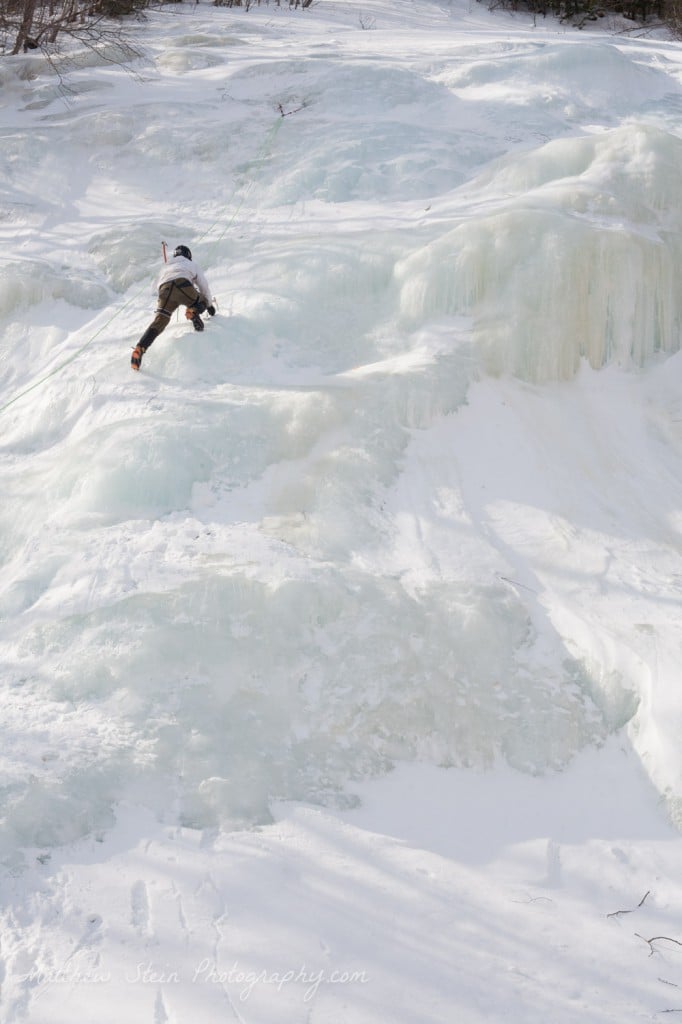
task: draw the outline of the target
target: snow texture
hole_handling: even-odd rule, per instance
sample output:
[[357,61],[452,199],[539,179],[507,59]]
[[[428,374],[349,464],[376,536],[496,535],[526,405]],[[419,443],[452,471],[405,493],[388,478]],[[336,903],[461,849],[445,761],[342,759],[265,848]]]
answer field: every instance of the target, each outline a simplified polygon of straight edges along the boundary
[[[650,1020],[680,1010],[681,962],[682,656],[682,289],[682,48],[662,35],[576,30],[470,5],[328,1],[310,9],[224,9],[202,4],[155,12],[134,29],[139,58],[124,68],[116,48],[5,58],[0,67],[0,559],[0,816],[0,1019],[3,1024],[224,1021],[378,1024]],[[188,244],[211,282],[219,311],[199,337],[178,316],[131,374],[129,352],[153,315],[162,241]]]

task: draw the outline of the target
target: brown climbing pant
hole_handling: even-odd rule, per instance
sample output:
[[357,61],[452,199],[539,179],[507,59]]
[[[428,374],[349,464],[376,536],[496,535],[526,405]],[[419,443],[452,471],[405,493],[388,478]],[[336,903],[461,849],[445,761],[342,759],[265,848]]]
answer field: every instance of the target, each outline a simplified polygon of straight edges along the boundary
[[157,336],[163,332],[168,324],[173,313],[181,304],[192,308],[200,299],[200,293],[188,279],[182,278],[163,283],[159,288],[158,295],[158,303],[155,317],[141,338],[139,343],[145,352],[151,345]]

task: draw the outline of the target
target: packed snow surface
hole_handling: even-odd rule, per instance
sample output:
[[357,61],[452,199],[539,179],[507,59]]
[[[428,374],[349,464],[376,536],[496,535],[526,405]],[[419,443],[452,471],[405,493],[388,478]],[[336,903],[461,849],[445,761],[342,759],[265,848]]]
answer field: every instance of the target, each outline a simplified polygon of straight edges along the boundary
[[[112,39],[93,50],[70,47],[49,64],[35,52],[0,61],[0,688],[3,712],[0,751],[0,1020],[3,1024],[241,1022],[456,1024],[638,1021],[682,1012],[682,374],[682,46],[611,23],[591,32],[462,3],[321,3],[308,9],[172,5],[129,27],[138,55],[130,62]],[[200,336],[177,316],[131,374],[129,352],[152,317],[163,242],[188,244],[209,278],[219,310]]]

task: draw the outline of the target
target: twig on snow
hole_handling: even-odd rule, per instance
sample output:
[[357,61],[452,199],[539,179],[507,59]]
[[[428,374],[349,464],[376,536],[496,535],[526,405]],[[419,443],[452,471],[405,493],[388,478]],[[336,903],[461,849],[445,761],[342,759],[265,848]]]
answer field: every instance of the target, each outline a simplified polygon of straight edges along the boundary
[[528,904],[538,902],[545,902],[549,903],[553,902],[550,897],[538,896],[534,897],[527,895],[526,899],[511,899],[511,902],[523,904]]
[[647,939],[639,933],[635,933],[636,937],[640,938],[650,946],[650,956],[656,952],[653,943],[659,941],[668,941],[682,947],[682,941],[677,940],[667,936],[655,936],[650,939]]
[[307,108],[308,104],[308,101],[304,100],[301,105],[294,109],[288,110],[285,111],[281,103],[278,104],[278,109],[282,118],[289,116]]
[[498,573],[497,575],[499,579],[513,586],[518,587],[531,592],[537,594],[537,590],[536,590],[531,587]]
[[[613,912],[606,915],[607,918],[620,916],[621,915],[628,914],[633,912],[633,910],[618,910],[620,911]],[[639,909],[644,903],[647,898],[650,894],[650,890],[645,893],[645,894],[640,901],[637,906],[634,910]]]

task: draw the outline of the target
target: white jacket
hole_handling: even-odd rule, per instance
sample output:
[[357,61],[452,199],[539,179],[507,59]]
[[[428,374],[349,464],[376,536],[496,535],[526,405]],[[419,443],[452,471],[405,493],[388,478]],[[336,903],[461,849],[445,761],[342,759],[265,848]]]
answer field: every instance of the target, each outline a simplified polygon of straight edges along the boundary
[[199,266],[194,261],[180,255],[169,258],[162,268],[157,281],[157,288],[163,284],[170,281],[183,278],[189,280],[197,289],[206,303],[211,304],[212,300],[210,287],[205,275]]

